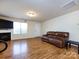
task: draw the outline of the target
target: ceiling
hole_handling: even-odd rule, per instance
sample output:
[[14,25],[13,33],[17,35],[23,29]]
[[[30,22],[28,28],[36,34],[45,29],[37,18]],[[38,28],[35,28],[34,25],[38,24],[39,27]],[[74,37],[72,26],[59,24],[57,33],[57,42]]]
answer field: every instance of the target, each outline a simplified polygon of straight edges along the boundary
[[[67,13],[74,11],[79,9],[79,4],[77,3],[78,4],[72,3],[69,4],[71,5],[67,4],[67,6],[63,6],[70,0],[0,0],[0,15],[6,16],[9,17],[14,17],[19,19],[30,20],[41,21],[48,20],[52,18],[54,18]],[[37,16],[35,17],[30,17],[26,15],[26,11],[27,13],[29,11],[33,11],[37,13]],[[78,2],[78,0],[74,0],[77,2]]]

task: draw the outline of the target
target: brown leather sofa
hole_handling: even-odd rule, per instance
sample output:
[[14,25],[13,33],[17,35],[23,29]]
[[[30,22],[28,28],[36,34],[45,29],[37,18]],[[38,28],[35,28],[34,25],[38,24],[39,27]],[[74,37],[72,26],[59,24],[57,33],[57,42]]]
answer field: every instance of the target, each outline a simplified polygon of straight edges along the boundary
[[42,36],[42,41],[50,43],[60,48],[64,48],[65,46],[65,40],[68,40],[69,38],[69,32],[58,32],[48,31],[50,32],[46,32],[48,33]]

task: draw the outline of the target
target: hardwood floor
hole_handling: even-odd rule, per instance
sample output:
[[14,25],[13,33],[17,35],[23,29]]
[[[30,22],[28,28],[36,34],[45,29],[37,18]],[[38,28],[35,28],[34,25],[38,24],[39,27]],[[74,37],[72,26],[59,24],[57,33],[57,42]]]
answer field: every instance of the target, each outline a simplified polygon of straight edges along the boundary
[[49,44],[45,42],[43,42],[39,39],[41,38],[33,38],[33,39],[19,40],[12,41],[8,42],[8,46],[9,45],[7,50],[2,53],[0,53],[0,59],[79,59],[79,55],[77,53],[77,49],[76,48],[72,48],[67,50],[58,48],[53,45]]

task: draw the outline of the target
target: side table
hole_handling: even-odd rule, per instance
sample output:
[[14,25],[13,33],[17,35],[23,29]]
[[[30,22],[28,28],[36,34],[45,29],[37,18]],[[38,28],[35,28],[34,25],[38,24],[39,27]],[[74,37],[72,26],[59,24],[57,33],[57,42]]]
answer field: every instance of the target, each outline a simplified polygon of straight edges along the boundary
[[71,44],[77,45],[78,47],[78,55],[79,53],[79,42],[70,40],[65,40],[65,48],[68,49],[68,47],[71,48]]

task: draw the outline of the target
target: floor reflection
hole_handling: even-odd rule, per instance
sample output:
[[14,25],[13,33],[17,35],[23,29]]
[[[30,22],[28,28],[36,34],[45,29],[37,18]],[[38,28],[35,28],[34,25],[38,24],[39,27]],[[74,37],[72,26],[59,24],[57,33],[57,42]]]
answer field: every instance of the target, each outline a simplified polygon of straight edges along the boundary
[[14,56],[18,55],[22,55],[22,54],[26,55],[28,50],[27,44],[28,43],[24,42],[19,41],[21,42],[15,42],[13,46],[13,54]]

